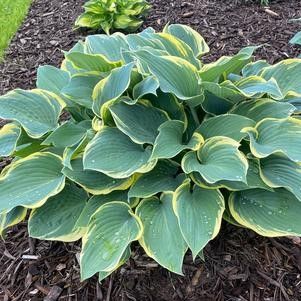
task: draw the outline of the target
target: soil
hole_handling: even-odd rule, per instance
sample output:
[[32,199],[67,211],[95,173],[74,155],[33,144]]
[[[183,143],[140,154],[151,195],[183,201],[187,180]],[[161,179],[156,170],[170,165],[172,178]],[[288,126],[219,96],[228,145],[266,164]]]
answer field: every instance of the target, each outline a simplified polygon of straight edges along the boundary
[[[99,285],[96,278],[81,283],[79,279],[79,267],[77,259],[80,251],[80,243],[64,243],[40,241],[29,238],[25,222],[9,230],[6,242],[0,242],[0,300],[85,300],[124,301],[132,300],[143,301],[168,301],[172,300],[209,301],[276,301],[301,300],[301,242],[299,238],[286,238],[272,239],[261,237],[251,231],[240,229],[224,223],[220,235],[205,248],[205,263],[198,259],[195,263],[189,254],[185,257],[184,272],[185,276],[180,276],[170,273],[145,256],[140,247],[134,245],[132,260]],[[301,17],[301,0],[273,1],[269,8],[263,7],[253,3],[244,4],[234,0],[191,0],[187,1],[173,0],[153,0],[153,8],[144,25],[161,30],[167,22],[189,24],[204,36],[211,48],[211,54],[205,57],[206,62],[212,61],[223,55],[232,55],[242,47],[252,44],[265,44],[257,53],[257,58],[267,59],[271,64],[287,57],[294,57],[301,52],[299,48],[289,45],[288,41],[301,27],[301,23],[291,23],[290,19]],[[0,95],[14,88],[30,89],[34,87],[37,67],[44,64],[59,65],[63,57],[62,50],[67,50],[77,41],[90,32],[72,31],[75,18],[79,15],[84,0],[35,0],[25,21],[13,40],[4,61],[0,66]],[[7,164],[7,160],[0,162],[0,169]]]

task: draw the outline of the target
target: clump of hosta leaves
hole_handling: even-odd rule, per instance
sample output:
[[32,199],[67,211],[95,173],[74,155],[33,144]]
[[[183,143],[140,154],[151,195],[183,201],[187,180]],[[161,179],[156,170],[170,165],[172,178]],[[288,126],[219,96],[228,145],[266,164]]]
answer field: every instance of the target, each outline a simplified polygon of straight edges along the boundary
[[[258,47],[246,47],[231,57],[223,57],[209,64],[203,64],[201,57],[210,50],[203,38],[188,26],[169,25],[159,34],[150,28],[138,34],[127,35],[119,34],[90,36],[75,45],[65,56],[61,69],[49,66],[40,67],[38,71],[37,89],[26,91],[17,89],[0,98],[0,117],[12,121],[0,130],[0,156],[14,156],[13,162],[2,171],[0,182],[1,231],[22,220],[30,212],[28,224],[30,236],[41,239],[67,241],[82,240],[81,275],[84,280],[98,272],[101,280],[127,261],[131,254],[131,243],[138,241],[147,254],[170,271],[181,274],[183,258],[189,249],[195,258],[219,232],[222,220],[251,229],[262,235],[269,236],[301,235],[301,122],[300,118],[301,76],[301,59],[288,59],[271,66],[265,61],[252,62],[252,54]],[[70,120],[59,121],[63,111],[69,112]]]
[[115,29],[123,30],[131,32],[136,30],[142,25],[143,21],[141,18],[146,15],[150,8],[150,4],[145,0],[91,0],[86,2],[83,7],[85,11],[83,14],[78,17],[75,24],[76,28],[82,27],[94,29],[96,30],[101,29],[108,34],[110,33],[111,29]]

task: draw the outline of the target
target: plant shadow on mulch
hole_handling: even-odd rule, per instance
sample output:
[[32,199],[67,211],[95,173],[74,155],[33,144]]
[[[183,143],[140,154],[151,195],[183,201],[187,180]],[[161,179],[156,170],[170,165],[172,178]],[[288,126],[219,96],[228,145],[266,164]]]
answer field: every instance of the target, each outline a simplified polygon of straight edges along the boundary
[[[24,223],[9,230],[6,242],[0,242],[0,300],[42,300],[47,294],[52,296],[49,300],[112,300],[163,301],[176,300],[207,301],[211,300],[262,301],[301,300],[301,244],[299,239],[271,239],[261,237],[251,231],[236,228],[224,222],[220,235],[205,248],[205,263],[198,259],[194,262],[189,254],[185,257],[184,270],[185,277],[170,273],[145,256],[140,247],[134,245],[132,259],[118,271],[99,285],[96,278],[80,283],[79,275],[78,255],[80,251],[80,244],[39,241],[28,238],[26,224]],[[300,25],[288,21],[301,16],[301,0],[274,1],[270,8],[275,14],[255,4],[237,4],[233,1],[213,0],[154,0],[152,10],[144,25],[153,27],[159,30],[168,22],[189,24],[203,35],[211,48],[211,54],[205,57],[206,63],[224,55],[232,55],[242,47],[252,44],[266,44],[257,53],[257,58],[267,59],[271,64],[287,57],[295,57],[301,50],[288,44],[289,39],[300,29]],[[59,65],[63,57],[62,50],[67,50],[86,33],[71,31],[74,21],[81,11],[84,0],[35,0],[26,21],[20,29],[7,52],[6,60],[0,65],[0,95],[14,88],[30,89],[34,87],[37,67],[43,64]],[[1,161],[0,168],[6,165],[7,161]],[[60,293],[60,297],[55,298],[55,293]]]

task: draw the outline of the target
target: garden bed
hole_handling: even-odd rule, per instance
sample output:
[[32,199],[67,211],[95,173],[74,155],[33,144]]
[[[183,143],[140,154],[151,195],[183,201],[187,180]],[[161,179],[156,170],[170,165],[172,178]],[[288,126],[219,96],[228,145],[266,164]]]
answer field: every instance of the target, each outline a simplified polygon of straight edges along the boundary
[[[301,300],[301,243],[296,239],[268,239],[259,236],[250,231],[235,228],[225,223],[220,234],[205,250],[205,263],[198,261],[194,264],[189,254],[186,258],[184,266],[185,277],[178,276],[158,267],[156,263],[145,257],[139,247],[133,249],[133,259],[99,286],[96,278],[80,283],[79,278],[79,267],[76,257],[80,250],[79,243],[67,244],[32,240],[28,238],[26,227],[22,224],[9,231],[6,243],[0,242],[0,293],[0,298],[16,300],[42,300],[52,290],[62,289],[60,300],[156,300],[254,300]],[[272,62],[288,57],[295,57],[301,49],[289,45],[288,41],[298,29],[297,24],[288,22],[291,18],[301,17],[301,4],[299,0],[277,1],[269,9],[253,4],[245,5],[233,4],[234,1],[213,1],[205,0],[185,1],[165,1],[155,0],[150,15],[144,25],[161,29],[166,22],[189,24],[203,35],[211,47],[211,53],[204,60],[209,61],[227,54],[234,54],[243,46],[251,44],[267,44],[257,52],[257,56]],[[0,68],[0,94],[17,87],[24,88],[33,88],[37,66],[43,64],[59,65],[63,56],[61,50],[66,50],[87,33],[72,31],[72,26],[83,2],[78,0],[52,1],[45,4],[45,0],[35,0],[27,19],[11,45],[5,61]]]

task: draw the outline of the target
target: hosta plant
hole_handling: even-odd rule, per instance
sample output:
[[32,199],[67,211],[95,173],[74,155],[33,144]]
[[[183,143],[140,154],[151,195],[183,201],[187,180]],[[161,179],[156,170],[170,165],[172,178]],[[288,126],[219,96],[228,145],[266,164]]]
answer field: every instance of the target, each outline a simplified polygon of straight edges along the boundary
[[[17,89],[0,98],[0,118],[12,121],[0,130],[0,156],[13,156],[13,162],[2,171],[0,185],[1,232],[29,216],[28,227],[30,236],[40,239],[66,241],[82,240],[81,263],[81,275],[83,280],[97,273],[101,280],[127,261],[131,254],[131,244],[138,241],[147,254],[161,265],[173,272],[182,274],[183,257],[190,249],[194,258],[200,254],[207,243],[219,233],[222,219],[238,226],[245,227],[265,236],[301,235],[301,122],[300,118],[301,76],[301,59],[288,59],[271,66],[265,61],[252,62],[252,54],[258,47],[246,47],[231,57],[222,57],[213,63],[203,64],[202,57],[209,49],[203,38],[189,27],[181,25],[169,25],[159,34],[150,28],[138,34],[125,35],[121,34],[89,36],[68,51],[60,69],[50,66],[38,68],[37,88],[30,91]],[[62,112],[69,112],[70,119],[64,120],[60,119]]]
[[103,29],[108,35],[111,29],[121,29],[127,31],[134,31],[140,27],[143,22],[140,18],[146,15],[150,8],[150,4],[145,0],[91,0],[86,2],[83,7],[85,11],[83,14],[78,17],[75,24],[76,28],[82,27],[94,29]]

